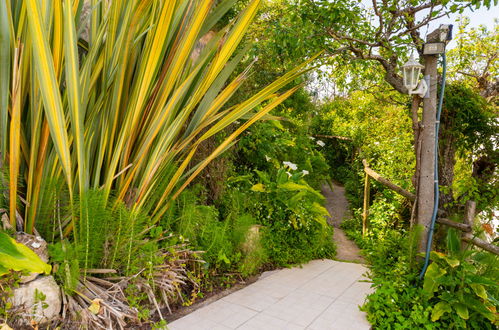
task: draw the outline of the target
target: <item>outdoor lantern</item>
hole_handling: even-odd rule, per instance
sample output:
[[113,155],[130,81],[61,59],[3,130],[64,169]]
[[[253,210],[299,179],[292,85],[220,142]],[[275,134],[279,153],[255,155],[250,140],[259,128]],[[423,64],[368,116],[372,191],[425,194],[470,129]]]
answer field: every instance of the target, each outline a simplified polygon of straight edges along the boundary
[[427,85],[424,79],[419,82],[419,78],[421,71],[424,67],[424,66],[417,62],[411,54],[410,59],[402,66],[403,72],[403,77],[404,85],[408,90],[410,94],[419,94],[422,98],[426,93],[427,89]]

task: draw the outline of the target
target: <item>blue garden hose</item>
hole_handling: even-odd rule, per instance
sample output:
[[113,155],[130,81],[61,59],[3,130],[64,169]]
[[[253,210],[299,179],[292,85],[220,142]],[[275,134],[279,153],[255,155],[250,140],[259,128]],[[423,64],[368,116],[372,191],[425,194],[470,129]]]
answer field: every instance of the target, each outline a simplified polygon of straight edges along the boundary
[[438,140],[440,121],[440,117],[442,109],[445,89],[446,73],[446,57],[444,52],[442,55],[442,63],[443,69],[441,87],[438,106],[436,115],[435,130],[435,151],[434,174],[434,204],[433,211],[430,228],[428,235],[425,258],[424,265],[419,276],[420,281],[423,278],[428,267],[430,259],[430,254],[432,245],[433,235],[438,210],[439,198],[439,186],[438,163]]

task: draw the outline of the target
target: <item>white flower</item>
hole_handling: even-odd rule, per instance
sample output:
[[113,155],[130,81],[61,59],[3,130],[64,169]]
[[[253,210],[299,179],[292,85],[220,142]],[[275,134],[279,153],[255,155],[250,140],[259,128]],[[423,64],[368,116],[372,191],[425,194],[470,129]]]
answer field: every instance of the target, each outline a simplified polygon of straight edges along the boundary
[[266,155],[265,154],[265,158],[267,162],[271,160],[271,157],[269,157]]
[[240,123],[240,121],[234,121],[234,124],[239,125]]
[[373,143],[375,144],[373,145],[377,145],[381,144],[377,141]]
[[288,176],[289,177],[293,176],[292,175],[291,173],[287,171],[286,173]]
[[309,174],[309,171],[306,170],[302,170],[303,177],[304,176]]
[[315,143],[318,143],[316,144],[322,147],[326,146],[325,145],[325,143],[323,141],[319,140]]
[[297,165],[291,162],[287,161],[283,161],[283,164],[288,167],[292,170],[297,170],[298,166],[297,168]]
[[309,136],[309,139],[314,140],[315,140],[315,137],[311,136]]

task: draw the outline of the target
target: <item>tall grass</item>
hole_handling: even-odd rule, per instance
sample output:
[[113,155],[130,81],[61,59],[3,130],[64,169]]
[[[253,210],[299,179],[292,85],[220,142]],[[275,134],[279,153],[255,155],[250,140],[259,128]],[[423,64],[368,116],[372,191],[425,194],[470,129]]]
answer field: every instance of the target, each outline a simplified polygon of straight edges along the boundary
[[[87,235],[73,231],[75,223],[87,215],[84,195],[90,190],[101,190],[105,203],[110,203],[110,195],[115,192],[118,203],[123,200],[137,215],[145,208],[156,223],[167,210],[171,201],[216,157],[229,148],[244,130],[263,117],[297,89],[278,92],[307,70],[310,59],[242,102],[230,107],[225,105],[234,93],[244,82],[250,71],[246,69],[233,80],[228,79],[245,54],[244,50],[237,52],[243,36],[257,12],[260,0],[252,0],[233,22],[219,31],[211,31],[204,48],[196,48],[200,39],[207,34],[236,0],[191,0],[130,0],[126,1],[98,0],[85,1],[77,0],[0,0],[0,152],[3,162],[9,168],[10,220],[14,226],[16,210],[25,217],[24,230],[29,233],[33,232],[36,220],[45,207],[43,194],[56,178],[63,178],[71,210],[62,219],[65,234]],[[200,144],[241,118],[246,121],[224,140],[209,156],[193,165],[192,161]],[[90,22],[81,19],[83,9],[91,9]],[[18,178],[25,183],[22,189],[17,184]],[[88,26],[88,38],[77,31],[86,31]],[[22,197],[23,203],[18,203],[17,197]],[[158,197],[158,185],[162,191]]]

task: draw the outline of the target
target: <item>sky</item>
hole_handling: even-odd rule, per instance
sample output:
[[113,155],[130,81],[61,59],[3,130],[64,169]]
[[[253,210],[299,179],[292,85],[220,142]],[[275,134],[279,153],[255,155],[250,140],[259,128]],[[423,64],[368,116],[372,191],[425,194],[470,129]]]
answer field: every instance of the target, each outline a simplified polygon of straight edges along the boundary
[[[480,25],[485,25],[490,31],[494,25],[494,21],[499,19],[499,5],[492,7],[488,9],[484,7],[474,11],[467,9],[461,14],[453,14],[448,17],[443,17],[429,24],[428,28],[428,32],[435,30],[441,24],[454,24],[454,37],[457,30],[458,23],[461,16],[465,16],[470,19],[470,23],[468,28],[474,27],[478,27]],[[454,46],[455,42],[451,41],[447,47],[448,49]],[[426,28],[421,29],[422,34],[426,32]]]
[[[422,27],[420,30],[422,36],[438,28],[440,24],[453,24],[455,27],[455,32],[457,30],[457,26],[461,15],[465,16],[470,18],[470,22],[469,27],[477,27],[480,25],[485,25],[488,29],[492,29],[494,25],[494,21],[499,18],[499,2],[498,5],[494,6],[489,9],[483,7],[474,11],[467,9],[461,14],[457,13],[449,15],[449,17],[443,17],[437,20],[430,23],[428,27]],[[366,8],[372,8],[372,0],[361,0]],[[453,42],[451,41],[447,47],[448,49],[453,47]]]
[[[488,27],[489,29],[493,27],[495,19],[499,19],[499,5],[492,7],[489,9],[483,7],[473,12],[469,9],[466,9],[462,15],[466,16],[470,18],[470,27],[476,27],[482,24]],[[459,14],[454,14],[450,19],[442,18],[441,21],[450,21],[450,24],[457,24],[456,22],[459,18]]]

